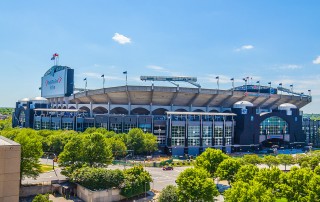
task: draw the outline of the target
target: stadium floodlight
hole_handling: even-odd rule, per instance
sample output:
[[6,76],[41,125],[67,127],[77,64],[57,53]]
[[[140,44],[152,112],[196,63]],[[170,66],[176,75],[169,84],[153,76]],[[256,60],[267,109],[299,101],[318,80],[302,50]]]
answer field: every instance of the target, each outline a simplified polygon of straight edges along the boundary
[[273,83],[269,82],[268,81],[269,87],[269,93],[271,96],[271,84]]
[[195,77],[185,77],[179,76],[181,77],[162,76],[140,76],[140,80],[145,81],[167,81],[172,83],[177,86],[179,86],[173,82],[186,82],[198,87],[199,88],[201,88],[201,85],[197,83],[197,78]]
[[232,81],[232,89],[234,92],[234,78],[229,79]]
[[84,78],[85,84],[84,92],[85,90],[86,92],[87,84],[87,78]]
[[308,93],[309,91],[309,95],[311,98],[311,90],[309,88]]
[[105,77],[103,73],[101,76],[103,79],[103,88],[104,90],[105,81]]
[[219,90],[219,76],[216,76],[217,82],[218,92]]

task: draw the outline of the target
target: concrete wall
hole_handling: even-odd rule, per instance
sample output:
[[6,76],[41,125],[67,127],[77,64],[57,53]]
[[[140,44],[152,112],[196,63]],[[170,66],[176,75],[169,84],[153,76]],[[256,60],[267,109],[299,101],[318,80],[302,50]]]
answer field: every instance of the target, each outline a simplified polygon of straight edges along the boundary
[[87,202],[106,202],[119,201],[123,199],[125,199],[126,198],[121,195],[120,194],[120,190],[118,189],[113,189],[98,191],[92,191],[78,184],[77,187],[77,196],[81,199]]
[[32,196],[36,195],[41,194],[51,193],[52,191],[52,186],[50,185],[42,185],[44,186],[39,185],[36,185],[32,186],[25,186],[21,187],[20,192],[20,197],[25,197]]
[[20,161],[21,149],[20,145],[12,141],[0,136],[0,202],[19,202],[19,195],[20,175]]

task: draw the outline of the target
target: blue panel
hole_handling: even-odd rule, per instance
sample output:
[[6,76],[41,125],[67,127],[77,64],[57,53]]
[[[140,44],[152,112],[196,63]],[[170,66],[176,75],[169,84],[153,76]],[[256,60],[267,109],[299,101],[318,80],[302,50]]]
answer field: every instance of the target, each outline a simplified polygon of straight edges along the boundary
[[188,150],[188,155],[197,156],[199,155],[199,147],[189,147]]
[[182,147],[172,147],[172,155],[175,156],[184,156],[184,148]]

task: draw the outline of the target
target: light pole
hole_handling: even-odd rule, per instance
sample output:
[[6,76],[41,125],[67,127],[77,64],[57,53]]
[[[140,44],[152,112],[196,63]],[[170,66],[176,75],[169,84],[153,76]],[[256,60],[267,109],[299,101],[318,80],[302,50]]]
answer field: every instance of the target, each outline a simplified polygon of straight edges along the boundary
[[255,82],[259,84],[258,87],[259,85],[258,92],[260,95],[260,81]]
[[103,79],[103,88],[104,90],[105,81],[105,77],[103,73],[101,76]]
[[232,91],[234,91],[234,78],[229,79],[232,81]]
[[86,93],[87,83],[87,78],[84,78],[85,84],[85,90],[84,90]]
[[291,84],[290,86],[292,97],[293,95],[293,84]]
[[127,85],[127,71],[125,71],[122,73],[126,75],[126,87]]
[[280,96],[282,95],[282,83],[279,83],[281,93]]
[[269,95],[271,95],[271,82],[268,82],[269,86]]
[[218,92],[219,90],[219,76],[216,76],[217,82]]
[[242,79],[245,81],[245,89],[247,93],[247,81],[249,81],[245,78]]

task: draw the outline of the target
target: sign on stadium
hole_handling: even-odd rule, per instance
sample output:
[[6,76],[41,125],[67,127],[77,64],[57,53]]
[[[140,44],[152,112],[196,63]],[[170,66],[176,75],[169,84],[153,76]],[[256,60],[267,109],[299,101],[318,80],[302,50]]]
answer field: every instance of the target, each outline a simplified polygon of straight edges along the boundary
[[68,67],[64,66],[53,66],[48,70],[42,78],[41,85],[41,96],[46,98],[70,96],[73,92],[74,80],[74,70]]

